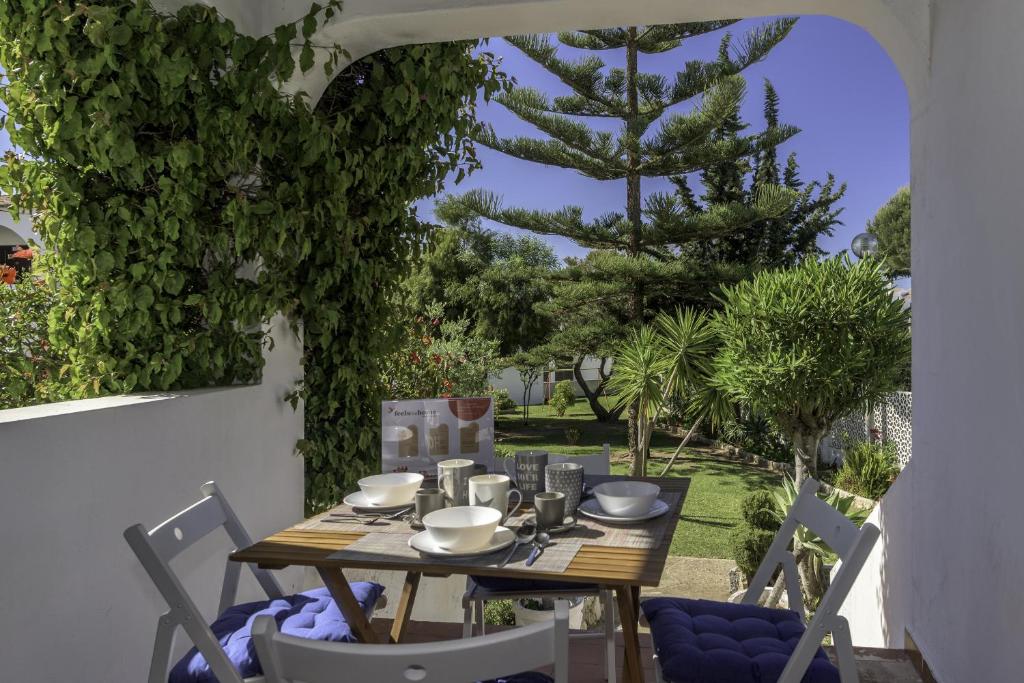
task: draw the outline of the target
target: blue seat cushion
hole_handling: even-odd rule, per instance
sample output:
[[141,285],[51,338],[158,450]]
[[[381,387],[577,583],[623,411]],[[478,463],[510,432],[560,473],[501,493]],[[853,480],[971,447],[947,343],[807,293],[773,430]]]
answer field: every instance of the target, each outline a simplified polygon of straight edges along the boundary
[[[356,642],[357,639],[325,587],[277,599],[239,604],[228,609],[211,625],[211,629],[230,660],[243,678],[262,675],[251,634],[251,628],[256,616],[269,615],[274,617],[281,633],[313,640],[336,642]],[[217,680],[204,656],[194,647],[174,666],[169,675],[169,683],[213,683]],[[369,582],[350,583],[354,596],[369,618],[376,602],[384,590],[384,586]]]
[[518,579],[484,576],[470,576],[470,590],[475,586],[487,591],[500,592],[520,592],[524,593],[560,590],[571,592],[575,590],[586,591],[596,590],[597,586],[592,584],[531,579]]
[[[652,598],[642,602],[642,609],[650,625],[654,646],[665,678],[673,683],[774,683],[778,680],[806,627],[797,613],[784,609],[773,609],[757,606],[677,598]],[[838,670],[819,647],[803,679],[803,683],[840,683]]]

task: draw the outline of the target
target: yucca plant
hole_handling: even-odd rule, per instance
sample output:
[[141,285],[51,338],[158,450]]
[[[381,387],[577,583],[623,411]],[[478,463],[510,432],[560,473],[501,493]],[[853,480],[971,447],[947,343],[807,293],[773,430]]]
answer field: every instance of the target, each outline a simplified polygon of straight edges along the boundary
[[[820,536],[801,524],[796,530],[794,548],[795,556],[808,607],[813,607],[821,598],[825,589],[824,566],[827,561],[833,558],[836,554]],[[819,497],[857,525],[861,526],[866,521],[870,510],[856,506],[854,496],[845,496],[834,491],[824,497],[819,492]],[[775,501],[774,515],[779,524],[784,521],[800,492],[794,480],[787,476],[780,487],[771,492]]]

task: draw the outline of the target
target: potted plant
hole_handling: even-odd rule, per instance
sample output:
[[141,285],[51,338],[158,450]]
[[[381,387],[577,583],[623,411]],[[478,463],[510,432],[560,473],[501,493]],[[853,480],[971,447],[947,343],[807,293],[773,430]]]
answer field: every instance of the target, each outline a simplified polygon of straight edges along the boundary
[[[516,626],[522,626],[545,622],[553,619],[554,613],[554,600],[549,598],[524,598],[515,601],[513,607]],[[569,628],[578,629],[582,628],[584,600],[581,596],[569,600],[570,605],[569,620]]]

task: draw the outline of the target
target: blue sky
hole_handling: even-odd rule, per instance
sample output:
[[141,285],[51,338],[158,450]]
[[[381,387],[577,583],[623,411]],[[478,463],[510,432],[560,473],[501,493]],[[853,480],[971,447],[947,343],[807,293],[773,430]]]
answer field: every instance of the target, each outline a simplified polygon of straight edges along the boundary
[[[831,253],[848,248],[852,237],[863,230],[868,219],[901,186],[909,183],[909,108],[905,87],[893,63],[874,39],[859,27],[831,17],[802,17],[789,35],[765,60],[744,72],[749,86],[742,114],[753,130],[763,129],[762,79],[769,78],[780,95],[782,119],[803,131],[780,148],[780,159],[796,150],[803,180],[823,179],[829,170],[848,185],[840,227],[820,244]],[[449,191],[459,192],[481,187],[502,194],[506,205],[550,210],[569,203],[584,207],[585,218],[624,209],[624,182],[591,180],[571,171],[517,160],[485,148],[478,149],[483,168]],[[553,95],[569,92],[565,86],[501,39],[492,39],[487,49],[502,57],[504,71],[515,76],[521,85],[529,85]],[[640,56],[640,70],[671,75],[690,59],[715,57],[721,32],[688,41],[672,53]],[[542,135],[494,103],[480,107],[479,118],[493,124],[498,135]],[[544,237],[560,256],[580,255],[585,251],[563,237]],[[747,20],[730,27],[736,38],[759,24],[760,20]],[[418,202],[421,218],[433,219],[433,198]],[[599,53],[609,65],[622,66],[621,50]],[[644,180],[643,192],[669,188],[667,183]],[[584,52],[561,47],[560,55],[571,58]],[[682,112],[693,107],[693,101],[678,106]],[[514,231],[492,223],[488,227]]]

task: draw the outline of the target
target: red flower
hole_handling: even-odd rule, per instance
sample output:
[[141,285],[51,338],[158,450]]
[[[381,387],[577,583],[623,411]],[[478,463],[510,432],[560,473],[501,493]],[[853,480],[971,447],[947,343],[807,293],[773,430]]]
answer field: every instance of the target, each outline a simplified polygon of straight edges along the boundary
[[445,389],[451,390],[453,388],[453,384],[452,383],[449,379],[445,379],[442,383]]
[[436,354],[431,354],[431,359],[435,364],[439,364],[443,361],[442,360],[441,356],[435,353]]
[[410,356],[410,359],[412,363],[417,364],[419,363],[421,359],[418,353],[419,352],[413,351]]
[[431,324],[436,327],[440,324],[441,320],[438,318],[434,318],[431,320]]
[[25,248],[15,251],[10,254],[10,258],[17,259],[23,259],[30,260],[34,258],[34,254],[31,248]]

